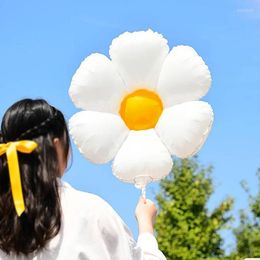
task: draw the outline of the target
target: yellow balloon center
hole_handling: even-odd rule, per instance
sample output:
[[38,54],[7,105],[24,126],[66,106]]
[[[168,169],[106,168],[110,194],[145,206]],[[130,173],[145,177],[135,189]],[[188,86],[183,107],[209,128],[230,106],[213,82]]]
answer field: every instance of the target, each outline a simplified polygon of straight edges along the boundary
[[154,92],[149,90],[143,89],[139,89],[127,95],[123,100],[121,104],[119,113],[126,124],[130,130],[143,130],[147,129],[154,128],[163,110],[163,104],[159,96]]

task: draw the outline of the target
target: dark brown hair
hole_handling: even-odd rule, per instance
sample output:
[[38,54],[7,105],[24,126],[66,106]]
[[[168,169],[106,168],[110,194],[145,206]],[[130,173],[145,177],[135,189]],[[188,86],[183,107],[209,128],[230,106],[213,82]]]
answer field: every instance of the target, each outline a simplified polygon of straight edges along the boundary
[[64,158],[67,159],[70,145],[68,132],[65,120],[63,114],[58,110],[50,105],[44,100],[39,100],[24,99],[11,106],[6,112],[2,121],[1,128],[0,143],[6,143],[11,141],[24,140],[34,140],[38,145],[37,149],[30,154],[18,153],[19,164],[21,176],[22,187],[25,204],[25,211],[19,218],[16,213],[11,192],[8,168],[6,155],[0,156],[0,249],[9,255],[12,252],[16,254],[23,254],[27,255],[44,247],[50,239],[57,235],[61,226],[61,211],[57,178],[60,174],[56,150],[52,141],[56,137],[61,140],[64,147]]

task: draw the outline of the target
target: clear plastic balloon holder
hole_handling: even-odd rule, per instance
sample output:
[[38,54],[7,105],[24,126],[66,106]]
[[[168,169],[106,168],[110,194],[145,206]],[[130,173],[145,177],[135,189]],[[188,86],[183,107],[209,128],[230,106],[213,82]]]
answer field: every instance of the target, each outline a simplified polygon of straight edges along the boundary
[[145,199],[146,199],[146,189],[147,185],[153,181],[152,177],[151,176],[143,175],[139,175],[134,178],[134,184],[136,188],[141,190],[142,197]]

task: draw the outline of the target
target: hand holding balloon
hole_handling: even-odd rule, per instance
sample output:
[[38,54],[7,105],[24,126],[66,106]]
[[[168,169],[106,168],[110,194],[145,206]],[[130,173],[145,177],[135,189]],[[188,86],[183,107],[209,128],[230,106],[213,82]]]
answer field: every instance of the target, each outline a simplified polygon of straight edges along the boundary
[[136,207],[135,213],[138,224],[139,229],[139,233],[152,233],[153,235],[153,228],[155,220],[156,214],[157,214],[157,210],[154,203],[150,200],[149,199],[145,199],[142,197],[140,197],[139,201]]

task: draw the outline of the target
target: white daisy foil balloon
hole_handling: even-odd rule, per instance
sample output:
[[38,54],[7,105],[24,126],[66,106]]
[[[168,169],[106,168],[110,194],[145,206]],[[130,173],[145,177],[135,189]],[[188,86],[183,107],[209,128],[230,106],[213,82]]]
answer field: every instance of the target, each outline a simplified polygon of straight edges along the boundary
[[213,120],[213,112],[211,107],[208,103],[198,100],[206,94],[211,84],[211,77],[207,65],[191,46],[176,46],[170,52],[166,39],[160,34],[149,30],[130,33],[126,32],[113,40],[109,50],[110,58],[98,53],[92,54],[85,59],[77,70],[72,79],[69,93],[72,100],[77,107],[85,110],[75,114],[69,121],[70,132],[75,143],[86,158],[95,163],[102,164],[113,160],[112,170],[115,176],[123,181],[134,183],[137,187],[144,188],[149,182],[159,180],[168,175],[172,167],[172,156],[186,158],[197,153],[205,141],[210,131]]

